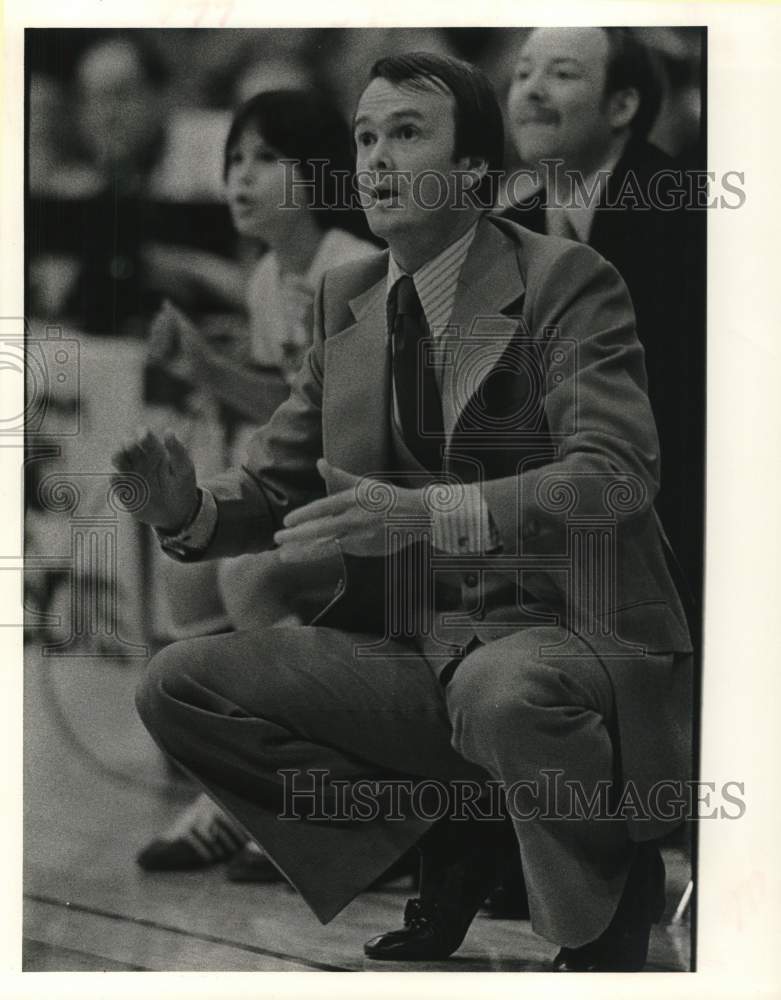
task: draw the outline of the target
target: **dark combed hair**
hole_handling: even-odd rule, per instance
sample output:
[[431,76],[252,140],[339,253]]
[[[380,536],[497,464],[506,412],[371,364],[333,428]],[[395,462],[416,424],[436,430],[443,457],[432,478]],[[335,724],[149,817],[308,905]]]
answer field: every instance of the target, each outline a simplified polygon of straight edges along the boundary
[[297,161],[302,178],[312,184],[313,195],[311,205],[314,217],[322,229],[341,227],[359,236],[366,236],[367,230],[362,212],[358,211],[348,195],[354,189],[354,158],[351,131],[345,119],[334,104],[314,91],[287,89],[263,92],[249,99],[235,113],[225,145],[223,171],[227,178],[230,155],[243,134],[249,129],[255,130],[269,146],[286,159]]
[[662,103],[662,82],[657,66],[648,48],[631,29],[623,27],[607,27],[602,29],[606,34],[609,46],[605,92],[606,96],[624,89],[635,88],[639,96],[639,107],[628,128],[636,138],[646,138],[655,122]]
[[504,157],[504,129],[502,113],[494,88],[485,74],[475,66],[467,62],[426,52],[415,52],[407,54],[382,58],[373,65],[369,77],[370,81],[379,78],[394,84],[422,90],[445,87],[453,95],[455,102],[455,144],[453,158],[474,157],[487,161],[488,172],[474,191],[475,199],[484,207],[490,207],[494,204],[496,183],[503,169]]

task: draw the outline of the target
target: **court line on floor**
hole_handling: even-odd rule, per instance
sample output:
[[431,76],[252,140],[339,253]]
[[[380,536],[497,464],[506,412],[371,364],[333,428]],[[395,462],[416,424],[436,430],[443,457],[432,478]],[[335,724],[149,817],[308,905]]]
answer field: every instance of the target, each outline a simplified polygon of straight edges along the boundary
[[220,937],[203,932],[192,932],[176,926],[144,918],[126,915],[37,893],[25,893],[24,898],[32,902],[38,902],[60,907],[74,912],[78,912],[167,932],[208,943],[226,946],[261,956],[299,963],[315,970],[332,972],[352,972],[357,970],[349,967],[316,961],[291,954],[277,951]]
[[[22,971],[134,971],[142,972],[155,971],[146,966],[135,965],[116,961],[92,952],[56,945],[28,936],[24,936],[22,942]],[[43,970],[35,967],[41,960],[39,955],[67,957],[73,956],[80,960],[85,960],[93,967],[89,969],[82,969],[52,968]]]

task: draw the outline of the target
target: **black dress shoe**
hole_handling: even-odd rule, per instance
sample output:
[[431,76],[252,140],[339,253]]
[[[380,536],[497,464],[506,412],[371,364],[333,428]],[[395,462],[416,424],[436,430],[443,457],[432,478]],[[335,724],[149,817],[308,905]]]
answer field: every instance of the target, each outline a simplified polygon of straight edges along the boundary
[[623,972],[642,971],[646,961],[652,924],[660,920],[664,910],[665,867],[658,848],[650,844],[640,844],[617,910],[607,929],[596,940],[577,948],[562,948],[553,961],[555,972]]
[[404,913],[403,928],[381,934],[365,943],[364,950],[366,956],[375,960],[398,961],[439,960],[448,958],[461,944],[481,902],[456,914],[443,912],[434,901],[417,898],[407,900]]
[[496,881],[499,867],[505,860],[508,850],[517,849],[511,827],[508,835],[503,823],[476,823],[453,828],[452,824],[433,833],[421,846],[421,873],[420,898],[407,900],[402,928],[376,936],[364,945],[364,951],[368,958],[389,961],[441,960],[449,957],[460,946],[475,915]]

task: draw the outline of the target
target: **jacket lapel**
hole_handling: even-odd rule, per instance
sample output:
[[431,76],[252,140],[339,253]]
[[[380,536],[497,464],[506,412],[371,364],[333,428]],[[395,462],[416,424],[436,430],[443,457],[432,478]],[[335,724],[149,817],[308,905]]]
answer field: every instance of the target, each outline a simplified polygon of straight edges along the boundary
[[520,267],[517,247],[514,242],[502,233],[498,225],[484,217],[479,224],[460,276],[451,320],[442,340],[442,397],[444,428],[448,446],[457,423],[466,406],[501,356],[518,329],[518,320],[503,314],[523,296],[525,287]]
[[386,295],[387,281],[387,253],[380,258],[369,277],[370,286],[348,303],[356,322],[344,329],[327,337],[325,343],[327,379],[324,406],[324,449],[330,462],[355,474],[387,470],[389,463],[390,364],[387,346]]
[[[356,322],[326,338],[325,348],[328,377],[324,410],[324,447],[329,461],[353,473],[386,472],[390,467],[390,353],[388,349],[386,305],[388,253],[380,257],[368,277],[369,287],[348,303]],[[504,314],[523,297],[525,287],[515,242],[501,232],[501,224],[482,218],[460,274],[451,320],[441,339],[443,422],[448,445],[462,412],[518,331],[518,320]]]

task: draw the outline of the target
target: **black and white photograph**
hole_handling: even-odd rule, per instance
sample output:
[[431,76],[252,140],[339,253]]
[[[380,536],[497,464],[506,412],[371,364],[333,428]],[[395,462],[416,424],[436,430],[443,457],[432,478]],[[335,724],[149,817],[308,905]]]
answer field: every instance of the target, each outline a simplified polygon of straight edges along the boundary
[[[23,785],[18,968],[29,990],[40,972],[290,972],[303,993],[329,972],[447,973],[444,990],[469,988],[451,973],[548,973],[552,984],[556,973],[712,973],[709,927],[722,921],[725,969],[740,968],[748,925],[778,926],[778,877],[744,841],[771,803],[745,766],[755,720],[755,756],[774,758],[760,737],[777,686],[766,641],[750,634],[754,585],[719,560],[725,523],[754,550],[753,504],[728,510],[718,476],[732,477],[722,434],[764,437],[765,477],[776,472],[778,431],[739,399],[728,422],[717,369],[731,316],[711,304],[724,287],[760,309],[765,291],[732,283],[722,268],[730,224],[756,209],[741,151],[718,146],[727,18],[671,4],[622,22],[628,3],[555,24],[516,11],[513,25],[451,25],[270,27],[216,3],[185,16],[173,4],[149,20],[32,18],[16,31],[19,229],[2,253],[19,275],[19,296],[0,310],[3,368],[20,392],[0,420],[2,455],[16,470],[23,502],[1,562],[16,586],[19,672]],[[734,391],[757,401],[778,351],[768,330],[732,329]],[[712,884],[735,864],[733,882],[715,905]],[[777,817],[762,841],[776,851]]]

